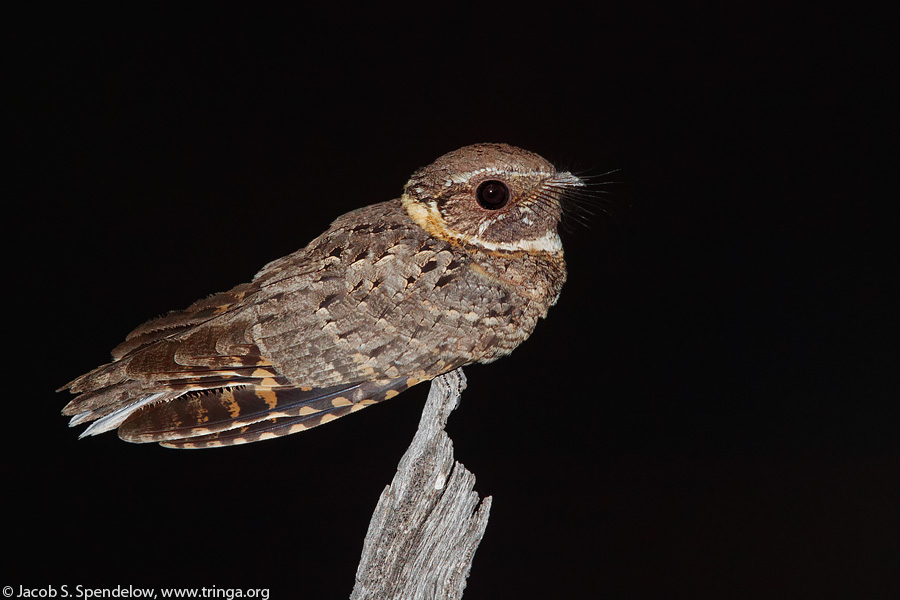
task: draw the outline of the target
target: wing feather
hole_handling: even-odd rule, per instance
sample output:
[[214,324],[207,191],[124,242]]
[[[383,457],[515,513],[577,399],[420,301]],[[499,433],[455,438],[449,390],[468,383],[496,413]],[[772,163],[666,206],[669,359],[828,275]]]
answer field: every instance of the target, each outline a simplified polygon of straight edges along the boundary
[[[472,324],[492,302],[459,288],[452,302],[441,302],[441,294],[450,293],[438,283],[450,273],[467,273],[465,260],[454,256],[449,244],[430,238],[412,224],[395,200],[337,219],[331,229],[302,250],[266,265],[252,281],[137,327],[113,353],[113,361],[79,377],[65,387],[78,395],[63,410],[72,425],[95,421],[84,433],[91,435],[119,427],[122,439],[179,445],[225,445],[279,435],[326,421],[394,395],[415,381],[430,379],[483,354],[494,334],[486,327],[474,335]],[[346,397],[352,406],[332,403]],[[446,303],[458,307],[450,312],[441,308]]]
[[148,406],[134,413],[119,428],[119,436],[124,440],[134,442],[159,442],[166,446],[186,448],[209,447],[245,443],[284,435],[325,423],[394,396],[419,381],[402,377],[400,378],[359,382],[355,384],[312,389],[295,387],[269,388],[254,386],[205,391],[180,397],[165,403]]

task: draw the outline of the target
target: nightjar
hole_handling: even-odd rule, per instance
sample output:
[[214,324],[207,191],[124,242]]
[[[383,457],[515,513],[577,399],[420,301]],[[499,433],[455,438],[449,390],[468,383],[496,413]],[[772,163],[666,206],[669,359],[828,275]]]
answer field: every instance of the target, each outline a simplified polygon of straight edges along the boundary
[[303,249],[265,265],[253,280],[141,325],[112,351],[112,361],[63,386],[77,395],[64,409],[71,426],[92,422],[81,437],[117,429],[120,439],[133,442],[158,442],[167,447],[200,448],[252,442],[298,432],[332,420],[394,396],[413,385],[470,363],[487,363],[508,354],[528,337],[556,300],[567,275],[558,230],[563,196],[584,183],[572,174],[559,171],[537,154],[504,144],[476,144],[448,153],[412,175],[400,198],[360,208],[342,216]]

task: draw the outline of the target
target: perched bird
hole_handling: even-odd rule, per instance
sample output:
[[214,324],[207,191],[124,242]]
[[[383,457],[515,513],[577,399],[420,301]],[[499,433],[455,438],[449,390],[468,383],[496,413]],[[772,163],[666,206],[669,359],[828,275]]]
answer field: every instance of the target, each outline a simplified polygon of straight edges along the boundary
[[537,322],[556,301],[567,275],[558,230],[563,195],[585,184],[578,177],[557,170],[539,155],[505,144],[477,144],[453,151],[414,173],[399,198],[345,213],[305,248],[268,264],[249,282],[138,326],[112,353],[112,360],[62,387],[78,395],[62,410],[72,426],[92,422],[81,437],[118,429],[119,438],[132,442],[156,442],[174,448],[201,448],[252,442],[302,431],[392,397],[411,386],[472,362],[486,363],[508,354],[531,334]]

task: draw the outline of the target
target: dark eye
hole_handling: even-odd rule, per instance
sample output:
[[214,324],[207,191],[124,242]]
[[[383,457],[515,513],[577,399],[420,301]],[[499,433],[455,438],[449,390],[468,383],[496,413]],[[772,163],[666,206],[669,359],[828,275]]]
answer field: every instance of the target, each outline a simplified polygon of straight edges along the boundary
[[476,197],[480,205],[487,209],[494,210],[499,209],[506,205],[509,199],[510,195],[509,189],[503,182],[495,180],[488,180],[479,185],[476,192]]

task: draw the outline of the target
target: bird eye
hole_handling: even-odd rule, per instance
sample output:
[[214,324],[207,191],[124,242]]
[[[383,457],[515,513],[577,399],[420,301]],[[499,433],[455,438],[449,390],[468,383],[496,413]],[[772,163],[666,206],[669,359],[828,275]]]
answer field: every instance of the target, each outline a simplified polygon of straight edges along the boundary
[[476,197],[479,204],[486,209],[493,210],[499,209],[506,205],[509,199],[510,195],[509,189],[503,182],[495,180],[488,180],[479,185],[476,192]]

